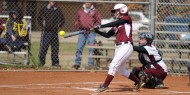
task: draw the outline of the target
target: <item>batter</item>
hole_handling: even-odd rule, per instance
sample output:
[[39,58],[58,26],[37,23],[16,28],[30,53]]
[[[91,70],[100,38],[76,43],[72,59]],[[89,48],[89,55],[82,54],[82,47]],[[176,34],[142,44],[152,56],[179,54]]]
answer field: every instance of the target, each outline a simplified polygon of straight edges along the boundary
[[[132,21],[130,16],[128,16],[128,7],[124,4],[116,4],[112,10],[111,11],[116,19],[116,21],[107,24],[101,25],[99,25],[94,27],[95,32],[99,34],[104,37],[108,38],[115,35],[116,36],[115,47],[115,54],[113,59],[109,66],[109,70],[106,78],[103,84],[98,87],[97,92],[102,92],[108,89],[108,87],[115,75],[117,70],[119,75],[123,76],[130,79],[135,82],[135,90],[139,90],[143,83],[143,82],[138,79],[133,73],[130,73],[130,71],[126,70],[125,66],[127,58],[129,58],[133,51],[133,48],[132,43],[133,45],[132,38]],[[104,28],[105,27],[112,27],[107,33],[99,31],[98,29],[100,28]]]

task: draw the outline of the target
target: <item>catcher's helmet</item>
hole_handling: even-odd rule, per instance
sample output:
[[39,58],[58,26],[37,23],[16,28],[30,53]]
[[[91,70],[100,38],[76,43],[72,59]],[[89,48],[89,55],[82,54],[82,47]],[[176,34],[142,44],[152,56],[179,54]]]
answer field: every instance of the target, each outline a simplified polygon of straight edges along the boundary
[[140,33],[139,38],[145,38],[147,40],[147,44],[152,44],[152,43],[154,39],[154,37],[151,33],[147,32],[142,32],[144,33]]
[[124,15],[128,13],[128,9],[127,5],[120,3],[121,4],[116,4],[112,10],[111,9],[111,13],[116,13],[114,12],[119,11],[119,13]]

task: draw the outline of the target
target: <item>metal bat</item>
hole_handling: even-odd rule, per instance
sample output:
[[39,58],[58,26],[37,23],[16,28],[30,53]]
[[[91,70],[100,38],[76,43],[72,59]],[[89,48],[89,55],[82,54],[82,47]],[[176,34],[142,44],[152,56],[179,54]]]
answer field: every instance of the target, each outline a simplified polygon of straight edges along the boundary
[[[78,31],[71,33],[65,35],[64,38],[66,38],[78,35],[85,32],[89,32],[85,30],[80,30],[82,31]],[[92,31],[94,29],[89,29]]]
[[78,35],[82,33],[86,32],[86,30],[81,30],[83,31],[78,31],[71,33],[65,35],[64,38],[72,37],[73,36]]

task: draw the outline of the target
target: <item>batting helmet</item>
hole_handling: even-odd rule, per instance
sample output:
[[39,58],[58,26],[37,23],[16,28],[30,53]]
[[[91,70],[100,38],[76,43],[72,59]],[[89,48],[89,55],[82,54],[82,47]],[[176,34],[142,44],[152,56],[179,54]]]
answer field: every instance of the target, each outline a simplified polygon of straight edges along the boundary
[[112,10],[111,11],[112,13],[116,13],[114,12],[119,11],[119,13],[124,15],[127,14],[128,14],[128,9],[127,5],[120,3],[121,4],[116,4]]
[[144,33],[140,33],[139,38],[145,38],[147,40],[147,44],[152,44],[152,43],[154,39],[154,37],[151,33],[147,32],[142,32]]

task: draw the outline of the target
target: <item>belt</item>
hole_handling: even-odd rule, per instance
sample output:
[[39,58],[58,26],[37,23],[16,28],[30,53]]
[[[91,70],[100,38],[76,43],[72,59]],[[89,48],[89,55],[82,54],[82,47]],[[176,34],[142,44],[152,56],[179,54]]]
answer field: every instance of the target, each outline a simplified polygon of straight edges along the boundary
[[120,42],[116,43],[116,46],[125,44],[132,43],[128,41],[129,42]]

